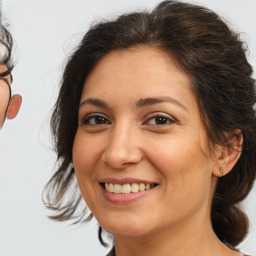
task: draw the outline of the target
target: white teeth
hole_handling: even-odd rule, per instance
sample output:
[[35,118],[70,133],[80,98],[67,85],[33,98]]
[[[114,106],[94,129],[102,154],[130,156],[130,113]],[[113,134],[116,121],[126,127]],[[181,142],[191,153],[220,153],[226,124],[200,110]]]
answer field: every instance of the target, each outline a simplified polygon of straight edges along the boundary
[[139,190],[139,185],[135,183],[134,182],[131,186],[131,191],[134,192],[138,192]]
[[139,190],[142,191],[146,190],[145,189],[145,184],[141,183],[139,186]]
[[107,191],[111,192],[114,192],[114,186],[111,182],[109,185],[109,190]]
[[131,188],[130,184],[124,184],[122,187],[122,193],[123,193],[127,194],[131,192]]
[[114,193],[121,193],[122,191],[122,185],[118,184],[114,184]]
[[122,184],[124,185],[119,184],[105,183],[105,189],[109,192],[110,192],[118,194],[122,193],[124,194],[135,193],[140,191],[144,191],[153,187],[154,187],[154,184],[145,184],[141,183],[139,184],[135,183],[129,184]]

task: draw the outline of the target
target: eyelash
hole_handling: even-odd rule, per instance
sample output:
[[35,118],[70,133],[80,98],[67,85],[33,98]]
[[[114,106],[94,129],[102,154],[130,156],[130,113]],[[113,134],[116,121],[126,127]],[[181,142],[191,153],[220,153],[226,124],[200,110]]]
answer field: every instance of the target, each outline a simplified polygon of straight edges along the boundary
[[[88,115],[84,118],[82,119],[81,124],[84,125],[100,125],[105,124],[107,123],[99,123],[97,124],[96,118],[100,118],[106,120],[104,121],[108,122],[108,124],[111,124],[111,122],[103,115],[95,113]],[[90,124],[89,122],[94,119],[95,120],[94,124]],[[99,122],[99,119],[98,120]]]
[[[178,122],[176,120],[166,115],[158,113],[159,114],[152,114],[152,116],[148,118],[144,123],[143,121],[143,125],[160,126],[164,126],[173,124]],[[109,119],[103,115],[95,113],[94,113],[86,116],[81,122],[82,125],[100,125],[111,124],[111,120],[110,122]],[[155,120],[154,124],[149,124],[150,120],[153,120],[154,118]],[[89,122],[94,119],[94,123],[89,123]],[[158,121],[155,119],[159,118],[159,120]],[[161,123],[162,122],[168,122],[166,123]],[[156,123],[160,121],[160,123],[158,123],[158,124]],[[98,123],[96,122],[98,121]],[[98,117],[98,120],[97,119]]]
[[[170,125],[178,122],[175,121],[177,120],[175,120],[169,116],[163,114],[157,113],[159,114],[155,114],[148,118],[143,124],[146,124],[151,120],[155,119],[155,124],[148,124],[150,125],[163,126]],[[157,121],[161,121],[159,122],[164,121],[169,122],[167,123],[157,124],[156,118],[157,120],[157,118],[161,119]]]

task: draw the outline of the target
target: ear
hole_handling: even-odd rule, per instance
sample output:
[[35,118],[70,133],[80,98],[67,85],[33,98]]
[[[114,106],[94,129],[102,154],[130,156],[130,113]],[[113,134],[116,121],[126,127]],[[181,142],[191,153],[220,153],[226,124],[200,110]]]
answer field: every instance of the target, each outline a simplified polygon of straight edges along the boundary
[[228,145],[226,146],[222,146],[218,147],[217,159],[213,171],[213,175],[218,176],[216,177],[221,177],[225,175],[231,171],[237,162],[240,156],[242,151],[243,135],[241,130],[237,129],[232,134],[228,141]]
[[12,119],[15,118],[18,113],[22,102],[22,98],[21,96],[17,94],[17,95],[12,96],[11,100],[10,101],[7,113],[7,117],[8,119]]

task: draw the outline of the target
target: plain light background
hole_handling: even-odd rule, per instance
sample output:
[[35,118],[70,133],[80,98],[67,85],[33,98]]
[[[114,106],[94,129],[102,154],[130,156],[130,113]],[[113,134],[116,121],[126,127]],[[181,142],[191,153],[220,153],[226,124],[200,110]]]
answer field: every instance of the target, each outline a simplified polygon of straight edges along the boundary
[[[13,92],[23,94],[23,103],[18,117],[14,120],[6,122],[0,136],[0,203],[0,256],[70,256],[105,255],[108,250],[104,249],[97,240],[97,225],[96,221],[84,226],[71,226],[66,223],[56,223],[46,218],[47,212],[42,204],[41,197],[43,187],[54,171],[55,154],[51,149],[51,140],[49,130],[49,119],[52,107],[56,98],[64,61],[67,56],[85,33],[92,22],[104,18],[111,18],[127,11],[142,9],[150,9],[160,1],[153,0],[71,0],[2,0],[6,20],[10,23],[13,36],[15,40],[15,50],[14,54],[16,62],[14,73]],[[196,1],[220,13],[232,22],[233,26],[243,33],[243,37],[248,43],[250,50],[249,59],[252,65],[256,66],[256,32],[255,28],[256,20],[255,14],[256,6],[256,0],[214,0],[201,0]],[[246,212],[249,216],[251,225],[250,232],[247,238],[241,245],[242,251],[256,256],[256,186],[245,203]]]

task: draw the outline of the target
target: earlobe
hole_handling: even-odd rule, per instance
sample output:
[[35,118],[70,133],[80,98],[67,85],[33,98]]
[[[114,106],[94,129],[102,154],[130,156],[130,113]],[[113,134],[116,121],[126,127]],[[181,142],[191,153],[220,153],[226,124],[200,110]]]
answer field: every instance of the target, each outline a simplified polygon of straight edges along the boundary
[[21,96],[17,94],[17,95],[12,96],[11,100],[10,101],[7,113],[7,117],[8,119],[12,119],[15,118],[18,113],[22,102],[22,98]]
[[237,162],[241,155],[242,151],[243,135],[241,131],[242,130],[236,129],[228,141],[228,145],[224,146],[221,146],[214,170],[213,171],[213,175],[218,176],[216,177],[221,177],[229,173],[233,168]]

